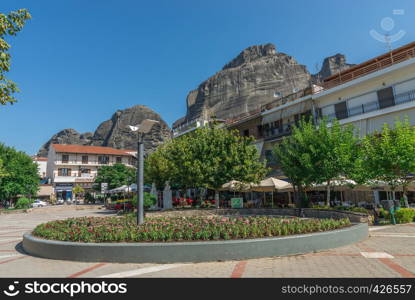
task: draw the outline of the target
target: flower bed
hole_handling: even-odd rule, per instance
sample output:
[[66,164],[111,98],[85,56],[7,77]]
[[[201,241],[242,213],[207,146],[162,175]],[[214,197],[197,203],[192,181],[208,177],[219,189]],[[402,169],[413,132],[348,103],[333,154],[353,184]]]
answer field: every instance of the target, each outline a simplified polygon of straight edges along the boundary
[[217,216],[169,218],[164,217],[147,219],[144,225],[137,226],[134,214],[121,217],[85,217],[54,221],[39,225],[33,231],[34,236],[52,240],[79,242],[92,242],[96,243],[105,242],[164,242],[189,241],[229,240],[273,237],[327,231],[341,228],[352,225],[348,219],[335,220],[331,219],[312,219],[261,217],[223,217]]

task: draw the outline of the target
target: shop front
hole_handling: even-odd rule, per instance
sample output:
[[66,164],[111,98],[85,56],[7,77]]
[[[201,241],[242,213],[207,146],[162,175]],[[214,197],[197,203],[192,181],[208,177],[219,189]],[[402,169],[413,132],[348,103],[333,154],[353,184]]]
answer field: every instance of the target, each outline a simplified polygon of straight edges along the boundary
[[68,201],[72,201],[73,195],[72,191],[73,187],[73,184],[71,183],[56,183],[55,186],[55,191],[56,199],[59,200]]

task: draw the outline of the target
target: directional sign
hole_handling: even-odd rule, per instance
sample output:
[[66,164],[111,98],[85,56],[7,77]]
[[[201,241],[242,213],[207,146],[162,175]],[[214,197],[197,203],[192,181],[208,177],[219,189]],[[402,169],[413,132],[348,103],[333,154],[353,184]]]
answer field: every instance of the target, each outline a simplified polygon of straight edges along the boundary
[[102,194],[106,193],[106,192],[108,189],[108,183],[101,183],[101,192]]

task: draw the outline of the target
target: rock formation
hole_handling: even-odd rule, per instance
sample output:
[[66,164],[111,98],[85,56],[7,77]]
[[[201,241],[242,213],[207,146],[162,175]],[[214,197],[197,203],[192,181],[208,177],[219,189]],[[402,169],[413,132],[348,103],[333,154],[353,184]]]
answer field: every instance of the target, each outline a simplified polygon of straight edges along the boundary
[[81,134],[73,129],[65,129],[56,134],[46,143],[39,149],[38,156],[47,156],[48,151],[50,144],[73,144],[84,145],[107,146],[120,149],[137,149],[137,133],[132,132],[127,125],[134,125],[139,124],[145,119],[151,119],[159,121],[145,137],[144,144],[147,152],[154,150],[158,145],[170,137],[170,129],[157,113],[145,106],[138,105],[136,106],[115,112],[110,119],[101,123],[97,128],[94,133],[85,133]]
[[201,117],[207,117],[228,118],[257,109],[262,105],[270,102],[274,99],[294,93],[309,86],[311,77],[305,66],[298,64],[294,58],[283,53],[278,53],[273,44],[265,44],[267,45],[253,46],[248,48],[241,52],[238,56],[223,67],[223,69],[205,81],[201,83],[197,89],[190,92],[187,97],[187,109],[186,122]]
[[198,88],[189,92],[187,99],[187,113],[184,119],[176,121],[176,125],[200,118],[215,117],[221,119],[226,119],[258,109],[261,105],[269,103],[278,98],[286,96],[307,88],[323,79],[336,73],[340,70],[344,70],[353,65],[347,64],[344,55],[339,54],[326,58],[319,73],[311,75],[304,65],[298,64],[294,58],[286,54],[277,52],[274,44],[264,44],[266,45],[252,46],[242,51],[239,55],[224,66],[222,70],[200,84]]
[[322,81],[326,78],[345,70],[355,65],[346,63],[346,59],[345,55],[341,54],[338,53],[338,54],[328,57],[324,59],[323,64],[320,71],[316,74],[312,75],[312,81],[317,84]]

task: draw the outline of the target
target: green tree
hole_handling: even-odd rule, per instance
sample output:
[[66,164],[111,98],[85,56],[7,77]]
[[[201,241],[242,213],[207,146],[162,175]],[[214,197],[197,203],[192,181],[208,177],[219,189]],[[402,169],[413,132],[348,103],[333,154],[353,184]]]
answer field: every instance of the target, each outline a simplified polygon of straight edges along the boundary
[[72,191],[75,196],[75,200],[77,200],[77,197],[85,192],[84,187],[83,189],[80,185],[76,185],[73,189]]
[[[299,125],[294,127],[292,135],[284,139],[283,143],[274,149],[274,154],[280,162],[284,172],[298,188],[301,195],[305,185],[306,186],[325,183],[327,192],[326,204],[329,205],[331,189],[334,180],[339,180],[353,173],[357,152],[358,139],[355,136],[354,129],[351,125],[342,127],[337,120],[333,120],[329,125],[325,119],[319,122],[318,126],[314,125],[312,121],[301,120]],[[297,196],[297,205],[300,202]]]
[[1,178],[5,177],[9,174],[5,171],[7,170],[5,169],[3,161],[0,158],[0,181],[1,179]]
[[38,168],[37,164],[33,162],[31,157],[24,153],[16,150],[14,148],[8,147],[3,144],[0,144],[0,159],[3,163],[3,169],[7,175],[0,180],[0,200],[10,200],[17,197],[19,195],[36,195],[39,188],[39,181]]
[[123,185],[128,185],[135,182],[136,175],[136,171],[134,168],[128,167],[123,164],[115,164],[111,166],[103,166],[98,169],[98,173],[94,183],[108,183],[108,188],[113,189],[119,187]]
[[407,117],[403,121],[397,119],[392,129],[388,124],[385,124],[381,132],[377,132],[372,135],[366,136],[363,142],[362,161],[363,168],[367,170],[369,178],[380,180],[387,182],[393,192],[398,186],[402,186],[406,199],[407,186],[415,179],[412,174],[415,174],[415,128],[410,123]]
[[253,138],[240,136],[237,131],[230,131],[226,129],[214,128],[207,128],[202,128],[176,139],[174,139],[168,149],[166,159],[174,164],[170,176],[181,186],[189,188],[201,187],[215,190],[215,194],[216,206],[219,207],[219,190],[222,185],[232,180],[236,180],[246,183],[256,183],[265,177],[267,170],[265,166],[265,162],[261,162],[256,147],[252,144]]
[[167,181],[171,181],[173,177],[173,170],[175,165],[172,161],[168,159],[168,153],[172,146],[171,142],[169,142],[160,146],[152,153],[147,156],[144,162],[144,180],[146,184],[150,184],[155,183],[157,189],[162,190],[164,187]]
[[12,104],[17,101],[13,96],[13,94],[19,91],[16,84],[13,81],[9,80],[5,77],[5,73],[10,72],[11,60],[11,56],[9,52],[11,46],[4,40],[8,36],[16,36],[19,31],[21,31],[25,24],[26,20],[30,19],[31,17],[29,13],[26,9],[21,9],[17,11],[13,11],[6,15],[7,14],[0,13],[0,104],[4,105],[8,103]]

